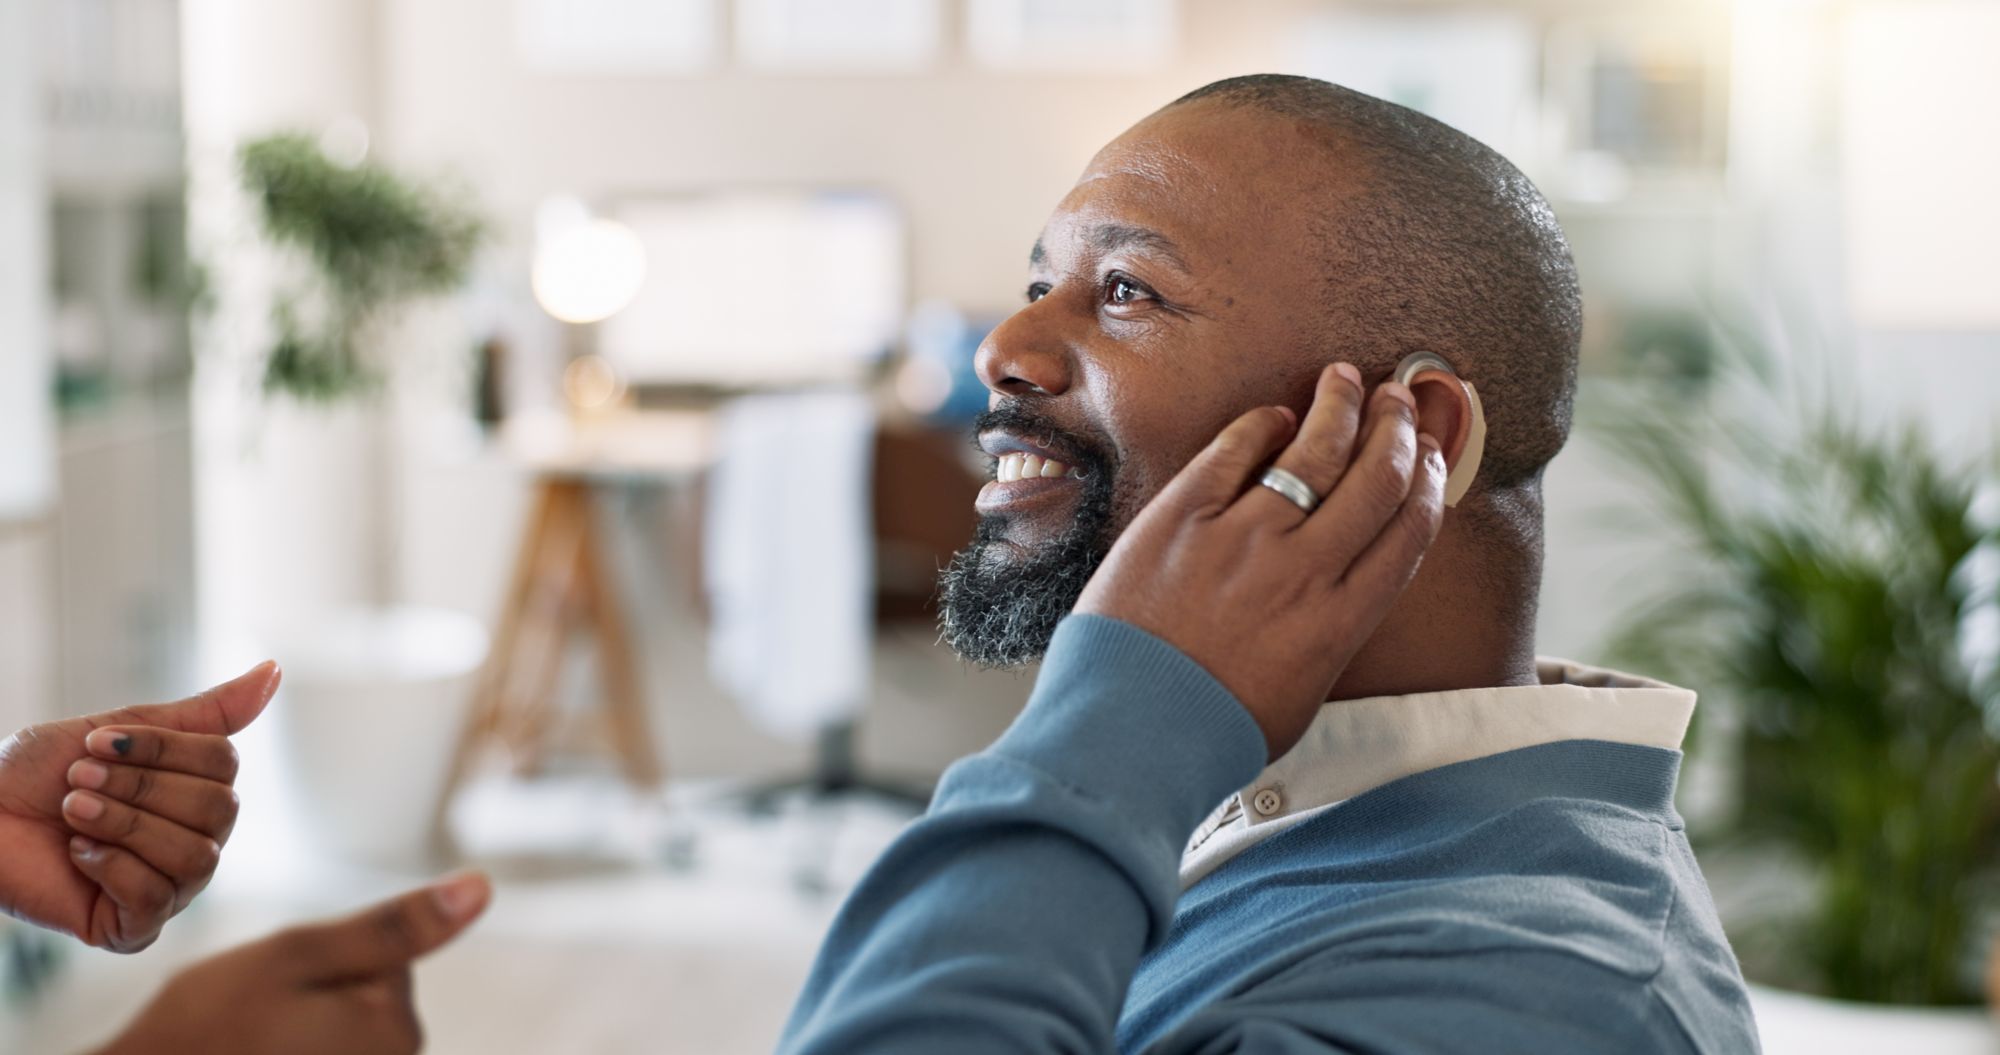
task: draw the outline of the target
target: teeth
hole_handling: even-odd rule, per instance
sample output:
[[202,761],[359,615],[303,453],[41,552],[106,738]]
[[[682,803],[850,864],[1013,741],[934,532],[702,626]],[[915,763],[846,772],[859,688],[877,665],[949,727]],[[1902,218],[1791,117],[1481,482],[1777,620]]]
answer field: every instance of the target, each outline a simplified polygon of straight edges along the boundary
[[1066,463],[1032,454],[1020,453],[1007,453],[997,459],[996,478],[998,482],[1005,483],[1030,478],[1062,478],[1083,479],[1083,473]]

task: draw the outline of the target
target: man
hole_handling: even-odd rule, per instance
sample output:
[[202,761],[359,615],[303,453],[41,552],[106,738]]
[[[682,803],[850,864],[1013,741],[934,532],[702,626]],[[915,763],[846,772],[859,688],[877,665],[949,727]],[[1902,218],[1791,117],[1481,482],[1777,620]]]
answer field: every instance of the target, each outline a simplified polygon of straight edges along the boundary
[[[235,823],[237,756],[229,738],[255,720],[268,705],[281,677],[276,665],[268,662],[229,682],[178,702],[132,707],[27,727],[0,742],[0,911],[115,952],[140,952],[208,884]],[[410,964],[458,935],[482,912],[492,893],[485,876],[461,873],[334,922],[297,927],[185,968],[102,1053],[106,1055],[257,1055],[264,1052],[404,1055],[422,1046],[412,995]]]
[[[986,338],[977,365],[992,394],[979,439],[998,469],[980,499],[981,529],[943,581],[945,637],[967,658],[1005,666],[1047,655],[1028,708],[999,743],[948,771],[930,812],[893,845],[842,908],[785,1034],[786,1052],[1070,1052],[1753,1051],[1758,1046],[1742,983],[1671,801],[1691,692],[1534,657],[1533,630],[1542,554],[1542,469],[1566,441],[1581,317],[1571,257],[1547,203],[1521,174],[1489,149],[1422,115],[1315,80],[1261,75],[1211,84],[1152,115],[1101,151],[1050,219],[1032,255],[1026,305]],[[1445,477],[1477,461],[1468,493],[1444,510]],[[1387,380],[1416,352],[1440,355],[1446,368]]]

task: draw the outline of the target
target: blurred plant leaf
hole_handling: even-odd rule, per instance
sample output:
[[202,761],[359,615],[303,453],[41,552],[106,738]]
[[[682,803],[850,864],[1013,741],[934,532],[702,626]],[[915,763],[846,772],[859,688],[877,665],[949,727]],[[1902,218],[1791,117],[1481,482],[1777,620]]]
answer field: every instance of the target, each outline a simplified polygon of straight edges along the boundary
[[[1802,858],[1818,878],[1808,911],[1782,920],[1753,921],[1745,965],[1753,972],[1848,999],[1918,1004],[1977,1002],[1973,923],[1987,907],[1976,891],[1992,889],[2000,831],[2000,748],[1990,731],[2000,685],[1968,662],[1962,645],[1976,619],[1996,620],[1994,590],[1971,573],[1975,555],[2000,539],[1978,507],[1982,489],[2000,494],[2000,474],[1991,455],[1953,464],[1915,424],[1891,429],[1861,427],[1826,398],[1789,400],[1776,390],[1785,375],[1753,348],[1721,366],[1708,396],[1655,390],[1617,393],[1586,424],[1645,491],[1656,533],[1686,548],[1698,567],[1636,602],[1618,623],[1611,650],[1617,661],[1698,687],[1708,708],[1729,707],[1742,718],[1741,766],[1734,813],[1716,837],[1731,844],[1763,846]],[[1726,395],[1767,411],[1755,424],[1719,411]]]
[[485,236],[484,220],[440,191],[416,184],[371,162],[346,167],[329,159],[311,136],[287,132],[252,140],[240,147],[239,162],[244,184],[255,200],[264,233],[274,244],[299,251],[312,266],[313,288],[282,295],[273,308],[277,340],[268,355],[263,380],[266,391],[286,392],[305,400],[331,401],[374,388],[381,369],[366,353],[362,343],[378,335],[378,323],[393,308],[417,298],[449,292],[462,283]]

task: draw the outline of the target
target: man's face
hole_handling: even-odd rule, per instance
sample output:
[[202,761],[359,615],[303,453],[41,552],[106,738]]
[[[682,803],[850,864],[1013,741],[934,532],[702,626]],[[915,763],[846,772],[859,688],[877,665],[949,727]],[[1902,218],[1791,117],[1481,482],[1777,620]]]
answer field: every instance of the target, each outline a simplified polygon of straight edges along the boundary
[[990,333],[977,353],[977,370],[992,394],[978,426],[980,446],[996,459],[996,477],[979,495],[980,531],[942,578],[945,638],[964,657],[1006,666],[1036,659],[1118,534],[1148,501],[1229,421],[1258,405],[1285,404],[1302,410],[1337,337],[1324,332],[1328,264],[1316,234],[1330,199],[1347,195],[1324,150],[1280,118],[1249,110],[1198,102],[1153,115],[1101,151],[1044,227],[1030,263],[1025,306]]

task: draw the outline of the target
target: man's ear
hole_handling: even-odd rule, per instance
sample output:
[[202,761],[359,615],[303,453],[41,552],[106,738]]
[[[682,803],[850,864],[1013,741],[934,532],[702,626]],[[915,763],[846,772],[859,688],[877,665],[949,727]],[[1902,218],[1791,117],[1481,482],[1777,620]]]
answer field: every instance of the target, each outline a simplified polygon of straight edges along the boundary
[[1437,438],[1448,469],[1455,466],[1461,457],[1470,433],[1471,408],[1464,385],[1454,376],[1442,370],[1432,369],[1419,372],[1407,384],[1416,401],[1418,430]]
[[1416,400],[1418,430],[1436,438],[1447,465],[1446,505],[1455,505],[1469,487],[1483,453],[1485,426],[1476,390],[1446,369],[1419,369],[1406,383]]

